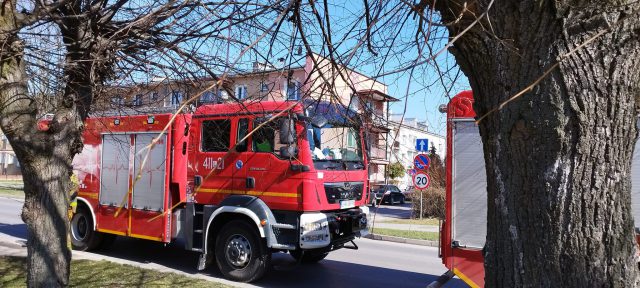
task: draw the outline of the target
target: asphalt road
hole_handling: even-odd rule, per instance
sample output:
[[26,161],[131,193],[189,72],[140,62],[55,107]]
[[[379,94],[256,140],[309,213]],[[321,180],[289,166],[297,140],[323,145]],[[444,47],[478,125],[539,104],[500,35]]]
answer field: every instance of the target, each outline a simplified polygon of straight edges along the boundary
[[[262,279],[252,285],[239,285],[243,286],[276,287],[425,287],[446,271],[437,255],[437,248],[364,239],[356,239],[359,250],[342,249],[332,252],[323,262],[296,266],[293,260],[288,254],[280,253],[273,254],[273,269]],[[152,266],[162,266],[189,274],[197,274],[221,279],[221,275],[214,267],[199,273],[195,268],[197,261],[197,253],[183,250],[180,243],[165,245],[156,242],[123,238],[119,238],[109,250],[94,252],[95,256],[107,256],[113,259],[122,259]],[[20,219],[21,202],[5,198],[0,198],[0,239],[4,240],[11,239],[15,240],[24,239],[26,235],[26,227]],[[468,287],[458,279],[453,279],[444,287]],[[384,209],[393,209],[392,206]]]

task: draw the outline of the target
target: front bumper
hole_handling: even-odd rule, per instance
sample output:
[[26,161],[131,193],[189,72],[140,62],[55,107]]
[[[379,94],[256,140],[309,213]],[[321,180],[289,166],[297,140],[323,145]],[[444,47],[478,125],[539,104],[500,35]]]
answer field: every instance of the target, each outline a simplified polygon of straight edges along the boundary
[[350,238],[350,240],[357,236],[361,236],[361,231],[368,231],[367,226],[367,213],[365,213],[360,209],[350,209],[350,210],[328,213],[328,219],[329,229],[332,241],[332,242],[346,238]]
[[361,237],[368,234],[368,225],[367,220],[368,208],[365,206],[360,208],[356,208],[340,211],[334,211],[322,213],[306,213],[301,216],[299,246],[303,249],[316,249],[320,248],[330,250],[338,249],[343,247],[345,243],[352,241],[356,237]]

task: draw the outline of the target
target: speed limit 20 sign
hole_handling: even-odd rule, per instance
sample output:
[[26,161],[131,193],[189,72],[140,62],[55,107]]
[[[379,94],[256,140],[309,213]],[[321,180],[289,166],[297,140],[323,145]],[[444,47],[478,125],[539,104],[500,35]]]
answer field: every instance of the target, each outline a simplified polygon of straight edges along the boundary
[[420,173],[416,173],[413,177],[413,181],[415,188],[420,189],[422,190],[427,188],[430,184],[430,179],[429,175],[423,172],[418,172]]

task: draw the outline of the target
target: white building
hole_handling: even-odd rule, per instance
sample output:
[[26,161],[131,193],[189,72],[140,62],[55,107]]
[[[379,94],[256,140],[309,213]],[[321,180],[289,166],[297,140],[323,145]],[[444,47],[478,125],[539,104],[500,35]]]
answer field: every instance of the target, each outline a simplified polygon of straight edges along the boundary
[[[389,136],[390,146],[389,150],[390,154],[390,164],[398,162],[402,163],[406,170],[412,169],[414,157],[419,154],[416,148],[418,139],[428,139],[428,150],[435,148],[437,153],[443,161],[446,153],[446,142],[444,136],[428,131],[428,125],[424,122],[420,122],[415,118],[404,118],[400,123],[401,119],[400,115],[392,115],[388,125],[391,130]],[[405,189],[408,185],[412,185],[412,177],[406,173],[403,177],[395,179],[399,181],[398,185],[400,189]]]

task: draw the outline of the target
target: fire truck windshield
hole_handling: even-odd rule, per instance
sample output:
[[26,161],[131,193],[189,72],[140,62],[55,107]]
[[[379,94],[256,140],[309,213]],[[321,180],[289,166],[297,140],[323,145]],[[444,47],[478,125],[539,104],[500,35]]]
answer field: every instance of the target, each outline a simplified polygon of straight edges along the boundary
[[308,121],[306,121],[307,135],[315,168],[319,170],[362,170],[364,167],[362,143],[360,135],[360,118],[356,112],[344,106],[338,104],[325,102],[312,102],[307,105],[305,113]]
[[321,127],[314,127],[310,125],[307,127],[309,143],[315,168],[322,170],[357,170],[364,169],[362,149],[358,127],[354,127],[345,125],[338,125],[329,123]]

